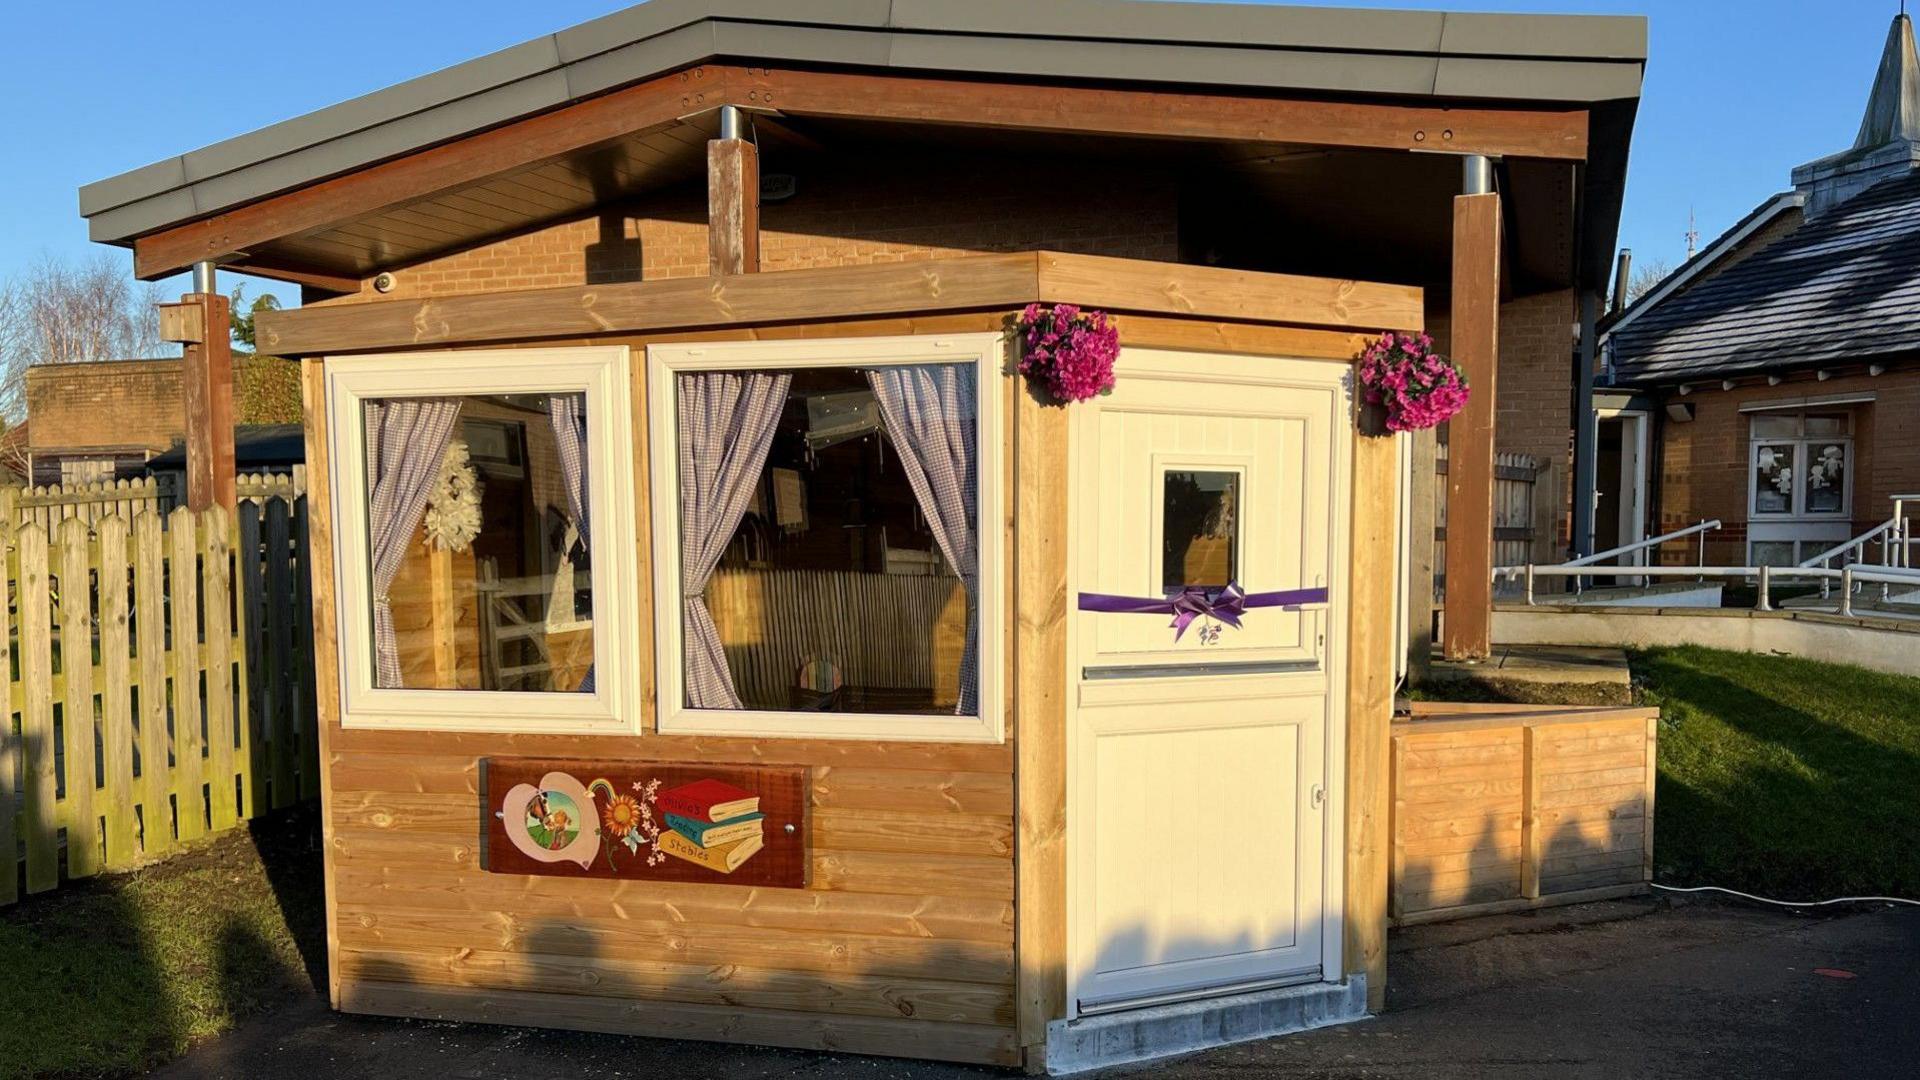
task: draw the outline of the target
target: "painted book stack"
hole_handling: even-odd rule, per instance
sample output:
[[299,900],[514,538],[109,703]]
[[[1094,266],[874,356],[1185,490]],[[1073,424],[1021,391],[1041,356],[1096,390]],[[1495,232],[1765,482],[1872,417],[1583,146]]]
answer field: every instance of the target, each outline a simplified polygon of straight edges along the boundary
[[704,779],[662,792],[655,801],[667,828],[659,837],[660,851],[721,873],[731,873],[763,847],[763,817],[758,796],[715,779]]

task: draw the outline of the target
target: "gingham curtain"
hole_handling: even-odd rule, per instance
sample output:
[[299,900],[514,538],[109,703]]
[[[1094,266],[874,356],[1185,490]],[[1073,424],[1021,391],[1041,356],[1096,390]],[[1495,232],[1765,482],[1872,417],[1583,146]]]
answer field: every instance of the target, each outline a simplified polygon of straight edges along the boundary
[[388,591],[403,562],[406,549],[423,516],[459,416],[460,401],[448,398],[410,398],[370,401],[365,404],[367,470],[370,488],[369,523],[374,600],[374,627],[377,688],[403,687],[393,615]]
[[967,626],[959,673],[957,715],[975,715],[978,707],[978,650],[976,442],[977,414],[975,385],[971,365],[920,365],[870,370],[869,381],[881,408],[885,424],[922,512],[950,566],[961,579],[968,601]]
[[[566,495],[582,549],[591,552],[587,489],[588,470],[586,417],[587,404],[584,392],[549,396],[548,408],[555,437]],[[590,666],[579,687],[579,692],[592,693],[595,689],[595,666]]]
[[708,581],[740,523],[765,463],[791,381],[791,375],[748,372],[683,373],[677,377],[679,436],[679,492],[684,643],[684,672],[689,706],[704,709],[737,709],[742,708],[716,627],[703,599]]

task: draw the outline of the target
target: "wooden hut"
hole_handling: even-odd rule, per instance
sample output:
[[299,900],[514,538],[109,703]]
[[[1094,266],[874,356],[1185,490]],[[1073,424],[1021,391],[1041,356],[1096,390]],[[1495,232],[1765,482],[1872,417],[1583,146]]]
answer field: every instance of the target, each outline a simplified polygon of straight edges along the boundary
[[[655,2],[84,190],[96,238],[128,245],[146,276],[209,262],[304,284],[303,308],[260,316],[260,349],[304,362],[323,765],[330,993],[341,1010],[833,1049],[1064,1070],[1358,1017],[1384,1001],[1387,915],[1387,758],[1400,612],[1400,444],[1362,425],[1352,365],[1370,339],[1444,313],[1477,395],[1452,434],[1452,556],[1485,564],[1493,453],[1500,298],[1604,282],[1645,42],[1641,21],[1146,3]],[[1035,356],[1015,329],[1031,305],[1110,316],[1120,345],[1111,392],[1072,405],[1018,369]],[[1459,626],[1484,635],[1486,592],[1458,573]]]

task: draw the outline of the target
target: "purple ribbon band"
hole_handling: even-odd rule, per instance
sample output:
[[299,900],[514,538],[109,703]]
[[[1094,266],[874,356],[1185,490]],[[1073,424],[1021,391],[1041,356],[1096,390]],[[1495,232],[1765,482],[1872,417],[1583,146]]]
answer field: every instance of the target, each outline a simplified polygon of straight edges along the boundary
[[1247,593],[1236,582],[1219,589],[1189,587],[1174,596],[1163,598],[1148,598],[1084,592],[1078,595],[1079,610],[1106,613],[1170,614],[1177,643],[1194,619],[1205,616],[1237,628],[1241,628],[1241,617],[1249,608],[1285,608],[1329,602],[1329,591],[1323,588]]

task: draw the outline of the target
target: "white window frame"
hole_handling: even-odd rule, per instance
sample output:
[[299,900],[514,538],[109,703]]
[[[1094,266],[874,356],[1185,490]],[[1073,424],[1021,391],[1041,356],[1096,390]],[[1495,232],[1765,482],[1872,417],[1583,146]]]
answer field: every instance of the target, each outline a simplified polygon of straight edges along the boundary
[[[1807,412],[1825,413],[1829,410],[1814,406],[1790,411],[1799,425],[1797,434],[1772,437],[1755,436],[1752,427],[1753,416],[1749,415],[1749,450],[1746,482],[1747,486],[1749,520],[1755,522],[1783,522],[1826,523],[1849,521],[1852,513],[1855,464],[1854,415],[1850,410],[1839,410],[1847,419],[1847,435],[1816,437],[1805,434]],[[1840,445],[1844,448],[1845,471],[1839,511],[1814,512],[1806,509],[1807,484],[1806,472],[1811,463],[1811,451],[1816,445]],[[1784,512],[1759,510],[1756,484],[1760,449],[1765,446],[1790,446],[1795,457],[1792,474],[1793,482],[1789,497],[1790,509]]]
[[[1004,733],[1006,578],[1004,532],[999,524],[1005,520],[1003,410],[1004,335],[994,333],[772,342],[652,345],[647,353],[654,566],[657,726],[659,732],[767,738],[830,738],[901,741],[1000,742]],[[685,706],[684,649],[681,604],[678,438],[675,379],[678,374],[705,371],[897,366],[972,363],[976,374],[978,410],[976,456],[978,532],[978,716],[696,709]]]
[[[323,365],[329,441],[343,727],[556,734],[639,734],[642,709],[634,493],[630,358],[625,346],[378,354],[326,358]],[[368,399],[505,394],[576,394],[587,395],[589,518],[592,523],[595,692],[580,693],[377,688],[374,684],[370,541],[363,405]]]

